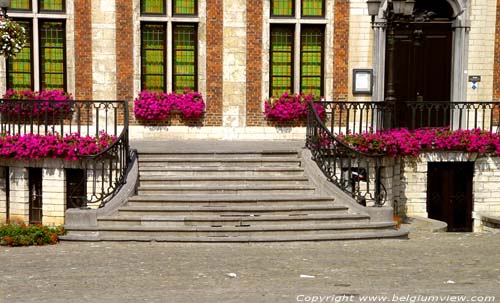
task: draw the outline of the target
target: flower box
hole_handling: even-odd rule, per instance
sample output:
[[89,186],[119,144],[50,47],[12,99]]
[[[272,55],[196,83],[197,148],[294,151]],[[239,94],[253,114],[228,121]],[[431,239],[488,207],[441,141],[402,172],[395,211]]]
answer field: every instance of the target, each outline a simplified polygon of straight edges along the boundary
[[142,91],[134,101],[134,114],[137,119],[146,122],[153,122],[164,121],[170,118],[171,114],[176,112],[180,113],[181,117],[188,120],[199,119],[204,114],[205,104],[202,95],[197,92],[192,92],[188,91],[183,94]]
[[[282,124],[286,122],[289,122],[285,124],[301,124],[305,125],[305,121],[307,120],[307,108],[309,102],[313,102],[314,98],[313,94],[305,95],[304,93],[293,95],[284,92],[278,99],[273,97],[265,101],[265,109],[264,114],[271,123],[278,121]],[[315,106],[321,119],[323,119],[325,114],[323,107],[319,104],[315,103]],[[290,123],[290,121],[295,121],[295,123]]]

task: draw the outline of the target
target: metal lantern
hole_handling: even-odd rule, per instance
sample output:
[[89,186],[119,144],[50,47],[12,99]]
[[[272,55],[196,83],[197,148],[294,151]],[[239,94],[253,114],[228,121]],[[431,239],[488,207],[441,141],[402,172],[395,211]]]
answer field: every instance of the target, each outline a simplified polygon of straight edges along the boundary
[[0,7],[4,9],[9,7],[11,3],[11,0],[0,0]]
[[404,15],[409,16],[411,16],[413,14],[413,10],[415,5],[415,0],[406,0],[405,4]]
[[367,0],[368,12],[370,16],[374,16],[378,15],[379,9],[380,9],[381,1],[382,0]]
[[404,14],[405,10],[405,0],[392,0],[393,8],[393,10],[394,14],[399,15],[400,15]]

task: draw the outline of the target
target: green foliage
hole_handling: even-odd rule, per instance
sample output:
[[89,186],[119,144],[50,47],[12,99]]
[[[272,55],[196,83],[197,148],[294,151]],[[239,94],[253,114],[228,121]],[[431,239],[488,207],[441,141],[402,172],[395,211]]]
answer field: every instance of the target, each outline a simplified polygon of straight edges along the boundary
[[11,223],[0,226],[0,245],[7,246],[25,246],[36,245],[57,244],[59,236],[65,233],[63,226],[55,227],[50,227],[39,224],[31,225],[27,225],[23,223]]

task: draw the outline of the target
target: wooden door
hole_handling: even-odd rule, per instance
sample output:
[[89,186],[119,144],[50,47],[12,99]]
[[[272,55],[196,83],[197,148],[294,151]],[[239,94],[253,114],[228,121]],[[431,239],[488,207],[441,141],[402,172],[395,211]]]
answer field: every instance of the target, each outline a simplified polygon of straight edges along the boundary
[[471,232],[473,228],[473,222],[472,218],[473,204],[472,186],[474,167],[474,162],[429,162],[428,167],[427,200],[427,210],[429,218],[446,222],[448,225],[448,231],[453,232]]
[[86,187],[87,186],[86,171],[82,169],[66,169],[66,208],[80,208],[85,206],[86,196],[87,196]]
[[29,171],[29,224],[41,224],[42,222],[43,209],[42,200],[42,168],[30,168]]
[[[395,126],[413,128],[435,126],[445,126],[449,121],[448,110],[437,112],[430,112],[429,107],[417,108],[404,104],[405,101],[420,101],[424,102],[437,101],[450,102],[451,96],[452,37],[451,23],[433,23],[407,24],[401,24],[395,28],[394,67],[394,82],[395,96],[397,101],[396,122]],[[386,75],[388,71],[389,66],[386,66]]]

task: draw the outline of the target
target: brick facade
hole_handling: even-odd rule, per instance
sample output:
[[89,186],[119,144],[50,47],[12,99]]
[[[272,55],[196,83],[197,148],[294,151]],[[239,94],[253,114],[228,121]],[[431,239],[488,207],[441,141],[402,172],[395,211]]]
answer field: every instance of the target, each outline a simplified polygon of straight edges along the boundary
[[208,126],[222,126],[223,100],[223,0],[207,0],[207,42],[207,51],[206,55],[207,59],[207,88],[205,125]]
[[495,41],[495,49],[494,66],[493,70],[494,74],[493,85],[493,100],[500,100],[500,0],[497,0],[496,14],[496,18]]
[[261,0],[246,0],[247,10],[247,46],[246,67],[247,71],[246,100],[246,122],[247,126],[262,126],[264,122],[262,111],[262,50],[263,46],[262,37],[262,31],[263,17],[262,13],[263,9],[263,4]]
[[348,67],[349,47],[349,25],[350,5],[349,0],[335,0],[334,5],[334,63],[333,67],[334,71],[333,92],[333,100],[346,100],[348,97],[348,81],[349,71]]
[[75,83],[77,84],[75,90],[75,98],[78,100],[93,100],[92,68],[92,33],[91,0],[83,0],[79,1],[75,1]]
[[116,31],[117,65],[116,69],[117,71],[117,99],[130,101],[134,99],[133,92],[133,48],[132,46],[134,42],[133,37],[133,27],[130,25],[133,24],[133,14],[132,1],[116,1],[116,25],[117,31]]

